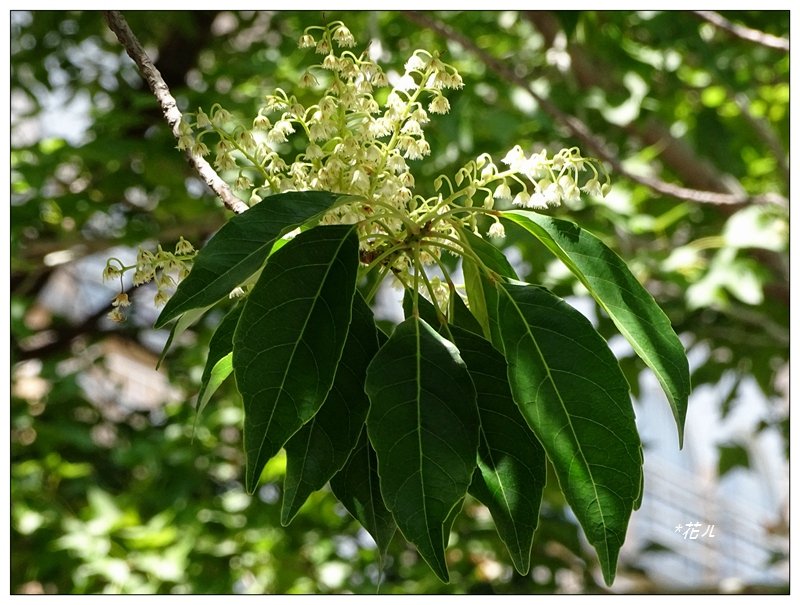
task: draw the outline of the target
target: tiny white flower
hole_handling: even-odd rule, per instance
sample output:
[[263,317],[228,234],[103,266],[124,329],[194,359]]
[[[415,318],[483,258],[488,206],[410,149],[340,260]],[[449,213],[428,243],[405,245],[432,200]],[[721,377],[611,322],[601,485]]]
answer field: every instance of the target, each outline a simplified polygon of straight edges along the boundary
[[426,124],[430,121],[428,115],[426,111],[419,106],[410,116],[420,124]]
[[391,120],[385,117],[380,117],[371,122],[368,128],[371,135],[375,138],[380,138],[389,135],[392,131]]
[[333,35],[333,39],[337,42],[340,47],[354,47],[356,44],[354,37],[350,31],[345,25],[341,25],[334,31]]
[[593,197],[598,198],[603,196],[602,189],[599,180],[596,178],[592,178],[583,185],[582,189],[589,195]]
[[217,169],[221,171],[232,170],[236,168],[236,163],[232,156],[228,153],[224,153],[220,154],[218,153],[215,159],[214,163]]
[[340,71],[340,65],[339,61],[336,56],[331,54],[332,55],[326,55],[321,66],[325,69],[333,71]]
[[312,142],[306,148],[305,157],[310,160],[320,159],[324,157],[324,153],[320,147],[320,146]]
[[299,48],[308,48],[312,47],[316,45],[316,42],[311,34],[304,34],[300,39],[298,45]]
[[367,174],[360,169],[356,169],[353,173],[351,180],[351,184],[355,192],[361,193],[365,193],[369,190],[370,180]]
[[520,162],[519,172],[528,177],[532,182],[543,178],[548,174],[548,161],[546,156],[546,152],[542,152],[533,154],[528,158]]
[[121,292],[113,299],[112,304],[113,307],[127,307],[131,304],[128,297],[128,294],[124,292]]
[[196,126],[198,129],[209,128],[212,126],[211,122],[209,118],[202,109],[198,109],[196,116]]
[[414,79],[410,74],[404,74],[397,82],[395,85],[395,90],[408,91],[415,90],[418,86],[417,82]]
[[195,250],[192,244],[181,236],[175,247],[175,253],[179,255],[191,254]]
[[292,124],[289,120],[285,119],[281,119],[275,124],[274,128],[286,134],[290,134],[296,132]]
[[270,121],[265,115],[259,114],[253,121],[253,128],[260,130],[269,130],[272,126]]
[[540,209],[544,209],[548,208],[547,199],[542,192],[535,192],[530,198],[527,204],[527,208]]
[[526,159],[523,150],[519,145],[516,145],[507,153],[501,161],[505,164],[510,166]]
[[410,117],[405,123],[401,129],[401,133],[410,135],[419,136],[423,134],[422,129],[418,121]]
[[561,196],[566,203],[581,201],[580,200],[580,192],[573,178],[568,175],[563,175],[558,179],[558,183],[561,190]]
[[510,187],[503,181],[495,190],[493,194],[494,199],[509,200],[512,198]]
[[407,172],[402,172],[399,176],[399,181],[404,187],[413,188],[415,183],[415,180],[413,176],[410,172],[406,171]]
[[115,322],[120,323],[125,321],[125,316],[123,312],[118,308],[114,308],[111,312],[108,313],[107,317]]
[[[562,191],[558,184],[551,182],[543,188],[542,193],[544,196],[547,206],[552,207],[556,207],[560,205],[562,200]],[[542,182],[546,181],[546,179],[540,182],[540,187]]]
[[329,42],[324,38],[317,43],[315,51],[318,54],[323,54],[327,55],[331,50]]
[[305,71],[300,80],[300,85],[304,87],[309,88],[318,85],[318,81],[316,77],[309,71]]
[[418,55],[414,54],[408,60],[405,65],[405,71],[408,72],[415,70],[419,70],[420,71],[424,70],[426,65],[424,60]]
[[531,198],[530,194],[526,193],[528,192],[524,190],[517,194],[512,201],[512,205],[525,207],[529,205],[528,204]]
[[240,175],[237,179],[234,184],[234,188],[240,190],[246,190],[251,189],[253,185],[248,177],[244,175]]
[[384,87],[388,85],[388,81],[387,77],[383,71],[378,71],[372,78],[372,82],[375,87]]
[[428,108],[431,113],[440,114],[444,114],[448,113],[450,109],[450,105],[448,99],[442,95],[438,95],[429,104]]
[[154,297],[154,306],[159,307],[167,303],[169,297],[166,293],[159,289]]
[[387,161],[387,167],[397,174],[407,171],[408,167],[404,159],[397,153],[393,153]]
[[505,230],[503,225],[499,222],[494,222],[490,227],[488,231],[488,237],[504,238],[506,234],[505,235]]

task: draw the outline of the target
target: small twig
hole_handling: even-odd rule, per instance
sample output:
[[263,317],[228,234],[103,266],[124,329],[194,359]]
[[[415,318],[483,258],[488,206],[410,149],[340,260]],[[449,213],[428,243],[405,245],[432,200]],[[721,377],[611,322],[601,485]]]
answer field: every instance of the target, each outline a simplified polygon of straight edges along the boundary
[[[176,138],[180,138],[180,127],[182,116],[175,99],[171,94],[168,86],[127,23],[123,15],[118,11],[103,11],[107,23],[138,68],[140,73],[149,86],[160,106],[166,120]],[[230,188],[214,169],[202,156],[187,149],[186,154],[190,163],[198,174],[221,200],[226,207],[238,214],[245,212],[249,207],[232,192]]]
[[655,177],[636,174],[625,168],[615,154],[611,152],[603,141],[591,131],[585,123],[578,118],[561,110],[554,104],[537,93],[526,79],[516,74],[513,67],[491,55],[481,48],[471,39],[443,23],[432,19],[426,15],[415,11],[406,11],[407,17],[416,23],[458,43],[476,56],[488,67],[508,82],[524,88],[539,104],[543,110],[565,126],[575,137],[579,139],[601,159],[609,163],[617,173],[658,193],[687,201],[720,205],[741,205],[749,203],[766,204],[775,204],[788,209],[788,199],[777,193],[770,193],[756,196],[734,193],[721,193],[692,189],[665,182]]
[[776,36],[737,24],[730,21],[715,11],[707,11],[699,10],[693,12],[702,19],[726,31],[739,38],[767,47],[783,51],[788,53],[790,49],[790,44],[788,39]]

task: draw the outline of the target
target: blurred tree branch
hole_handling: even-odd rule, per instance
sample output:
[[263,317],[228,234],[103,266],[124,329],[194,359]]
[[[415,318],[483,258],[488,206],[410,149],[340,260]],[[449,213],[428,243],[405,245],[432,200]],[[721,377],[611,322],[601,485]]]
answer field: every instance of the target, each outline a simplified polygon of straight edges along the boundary
[[[623,126],[626,132],[647,146],[657,145],[660,151],[658,157],[678,175],[684,183],[693,188],[733,194],[743,191],[742,185],[732,186],[733,176],[719,174],[710,161],[697,155],[693,149],[683,141],[673,136],[664,124],[650,116],[642,120],[634,120]],[[621,89],[623,85],[612,77],[613,70],[607,65],[599,64],[580,44],[570,41],[566,49],[570,57],[571,63],[570,71],[581,88],[585,90],[594,87],[610,92]],[[561,31],[561,26],[555,15],[549,11],[526,11],[525,16],[539,31],[543,36],[547,45],[552,46],[557,34]]]
[[788,200],[777,192],[753,196],[746,193],[724,193],[694,189],[666,182],[654,176],[637,174],[624,167],[621,161],[607,146],[582,120],[561,110],[554,104],[536,92],[525,78],[518,76],[512,66],[490,54],[465,35],[442,22],[416,11],[404,11],[405,16],[413,22],[457,43],[476,56],[489,68],[511,84],[524,88],[539,104],[542,109],[567,128],[571,134],[580,140],[597,156],[610,164],[617,173],[654,191],[663,195],[697,203],[705,203],[718,205],[775,204],[788,209]]
[[[104,11],[104,16],[109,27],[115,34],[129,56],[133,59],[157,100],[168,123],[176,139],[180,137],[179,127],[182,119],[182,115],[174,98],[171,94],[168,86],[155,66],[119,11]],[[247,210],[248,206],[236,196],[208,162],[201,156],[187,149],[186,155],[194,169],[221,200],[227,208],[238,214]]]
[[715,11],[709,11],[699,10],[693,12],[702,19],[726,31],[739,38],[767,47],[783,51],[788,53],[790,49],[790,44],[789,40],[737,24],[730,21]]

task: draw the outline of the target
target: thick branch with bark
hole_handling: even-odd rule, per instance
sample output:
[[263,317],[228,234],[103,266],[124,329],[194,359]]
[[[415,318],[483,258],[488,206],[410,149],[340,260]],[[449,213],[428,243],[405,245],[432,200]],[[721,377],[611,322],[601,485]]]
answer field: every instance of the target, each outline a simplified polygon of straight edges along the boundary
[[459,44],[478,58],[489,68],[509,83],[523,88],[533,96],[543,110],[568,129],[570,133],[582,142],[592,153],[612,166],[617,173],[654,191],[663,195],[697,203],[706,203],[718,205],[742,205],[750,203],[773,204],[788,208],[788,200],[777,192],[754,196],[743,193],[722,193],[693,189],[666,182],[653,176],[636,174],[626,169],[622,163],[599,136],[593,133],[583,121],[576,117],[563,111],[554,104],[536,92],[527,80],[516,73],[513,66],[495,57],[480,47],[471,39],[447,25],[420,12],[406,11],[407,18],[415,23]]
[[[179,130],[182,119],[182,115],[165,81],[119,11],[103,11],[107,23],[138,68],[157,100],[174,136],[179,139],[181,135]],[[247,210],[248,206],[232,192],[230,188],[209,163],[200,155],[188,149],[186,154],[190,164],[207,185],[222,201],[227,208],[238,214]]]

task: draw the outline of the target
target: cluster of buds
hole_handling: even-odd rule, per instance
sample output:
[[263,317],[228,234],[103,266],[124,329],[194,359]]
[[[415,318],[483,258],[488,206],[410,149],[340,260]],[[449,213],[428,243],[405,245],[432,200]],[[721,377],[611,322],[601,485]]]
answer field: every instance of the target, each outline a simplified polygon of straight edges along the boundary
[[[342,21],[322,27],[308,27],[299,39],[300,49],[313,49],[322,61],[305,70],[298,84],[320,92],[317,102],[304,104],[281,88],[268,95],[250,125],[239,124],[229,112],[216,103],[207,114],[201,109],[181,123],[179,146],[203,155],[210,153],[204,139],[210,135],[218,137],[213,164],[253,206],[269,195],[290,191],[323,190],[348,196],[320,220],[324,224],[356,224],[359,232],[361,261],[368,269],[391,275],[405,287],[424,292],[440,305],[456,290],[441,259],[442,251],[464,255],[464,228],[478,234],[478,216],[491,217],[488,237],[506,236],[494,202],[501,200],[524,208],[543,209],[578,200],[582,191],[594,196],[604,195],[609,186],[607,174],[595,160],[582,157],[577,148],[563,149],[550,158],[544,151],[528,155],[517,145],[500,162],[508,167],[500,169],[486,153],[459,169],[453,180],[443,175],[436,179],[434,196],[415,193],[415,180],[408,163],[429,156],[431,149],[423,131],[432,114],[446,114],[451,106],[443,92],[464,86],[457,70],[426,50],[416,50],[404,65],[404,73],[391,79],[365,52],[358,56],[350,50],[357,42]],[[288,158],[290,137],[303,136],[302,152]],[[445,283],[427,278],[425,266],[437,265],[444,274]]]
[[192,244],[181,236],[175,247],[173,252],[165,251],[160,244],[154,253],[141,247],[138,251],[135,264],[127,266],[116,257],[109,258],[103,271],[103,280],[119,279],[121,291],[112,301],[112,308],[107,317],[116,322],[122,322],[126,319],[124,309],[131,305],[128,295],[124,290],[123,275],[129,271],[133,271],[133,286],[138,286],[152,281],[156,282],[157,289],[154,298],[154,305],[160,306],[166,303],[177,282],[185,278],[191,268],[192,260],[196,253]]

